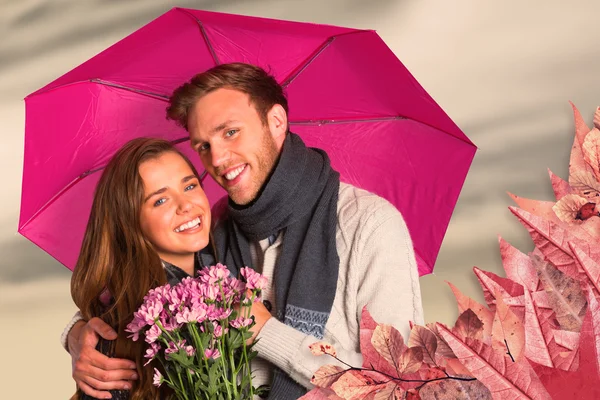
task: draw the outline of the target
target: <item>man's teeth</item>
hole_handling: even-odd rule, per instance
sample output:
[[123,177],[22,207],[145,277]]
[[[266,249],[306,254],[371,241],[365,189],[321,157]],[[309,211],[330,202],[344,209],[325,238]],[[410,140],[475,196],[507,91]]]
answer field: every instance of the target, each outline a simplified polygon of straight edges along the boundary
[[230,172],[229,171],[226,175],[225,173],[225,178],[228,180],[232,180],[234,179],[244,170],[245,166],[241,166]]
[[178,233],[188,229],[194,228],[200,224],[200,219],[198,216],[197,218],[184,224],[183,224],[175,229],[175,232]]

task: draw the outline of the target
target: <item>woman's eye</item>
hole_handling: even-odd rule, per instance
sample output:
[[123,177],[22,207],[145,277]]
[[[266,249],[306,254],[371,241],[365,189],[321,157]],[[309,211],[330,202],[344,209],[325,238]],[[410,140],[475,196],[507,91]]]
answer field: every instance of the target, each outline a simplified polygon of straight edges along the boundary
[[155,207],[159,206],[165,202],[167,200],[164,198],[160,198],[162,199],[158,199],[154,204]]
[[186,186],[184,190],[186,191],[191,190],[197,187],[197,184],[191,184],[187,186]]
[[233,129],[232,130],[228,130],[225,134],[226,137],[229,137],[235,134],[236,132],[237,134],[237,130]]

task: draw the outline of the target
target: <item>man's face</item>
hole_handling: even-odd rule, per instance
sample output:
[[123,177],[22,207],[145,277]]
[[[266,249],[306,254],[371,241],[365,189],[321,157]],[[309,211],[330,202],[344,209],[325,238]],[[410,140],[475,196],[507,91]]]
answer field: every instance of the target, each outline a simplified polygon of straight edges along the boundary
[[188,120],[188,128],[192,146],[199,155],[204,166],[213,179],[227,191],[232,201],[242,206],[253,201],[268,178],[275,164],[282,146],[285,133],[281,134],[277,118],[270,112],[268,127],[263,124],[253,104],[251,104],[248,95],[237,90],[220,89],[203,96],[191,111]]

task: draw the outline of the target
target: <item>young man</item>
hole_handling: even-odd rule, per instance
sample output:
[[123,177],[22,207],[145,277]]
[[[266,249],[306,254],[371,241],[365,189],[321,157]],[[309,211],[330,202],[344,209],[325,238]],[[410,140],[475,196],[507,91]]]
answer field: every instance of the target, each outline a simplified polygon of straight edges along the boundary
[[[270,397],[277,399],[297,398],[306,392],[311,377],[320,365],[333,362],[331,358],[312,356],[307,345],[321,339],[335,346],[339,359],[360,367],[359,324],[362,309],[366,304],[376,321],[395,325],[407,339],[410,321],[423,324],[420,289],[412,241],[401,214],[386,200],[340,181],[338,173],[331,168],[327,153],[306,147],[300,137],[289,131],[287,115],[288,105],[281,86],[263,70],[252,65],[236,63],[221,65],[200,74],[174,92],[167,115],[188,130],[192,144],[209,174],[228,192],[229,200],[215,228],[214,234],[219,260],[235,272],[241,266],[250,265],[269,278],[270,285],[263,292],[264,302],[255,304],[252,310],[255,318],[254,337],[260,339],[255,346],[259,356],[253,366],[256,378],[253,384],[271,384]],[[104,390],[125,387],[132,378],[131,361],[105,358],[94,350],[98,335],[114,340],[114,332],[99,320],[78,322],[68,335],[69,350],[74,361],[73,376],[83,390],[97,397],[107,394]]]

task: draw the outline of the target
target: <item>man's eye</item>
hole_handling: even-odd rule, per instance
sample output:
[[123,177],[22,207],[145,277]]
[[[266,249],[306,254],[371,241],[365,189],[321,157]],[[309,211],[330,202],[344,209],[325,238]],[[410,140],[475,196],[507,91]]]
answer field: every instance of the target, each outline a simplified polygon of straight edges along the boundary
[[198,148],[199,153],[201,151],[209,150],[207,149],[210,147],[208,143],[205,143],[201,144]]
[[225,134],[226,137],[229,137],[235,134],[236,132],[237,134],[237,130],[235,129],[230,129],[232,130],[228,130]]
[[160,198],[162,199],[158,199],[154,204],[155,207],[159,206],[165,202],[167,200],[164,198]]

